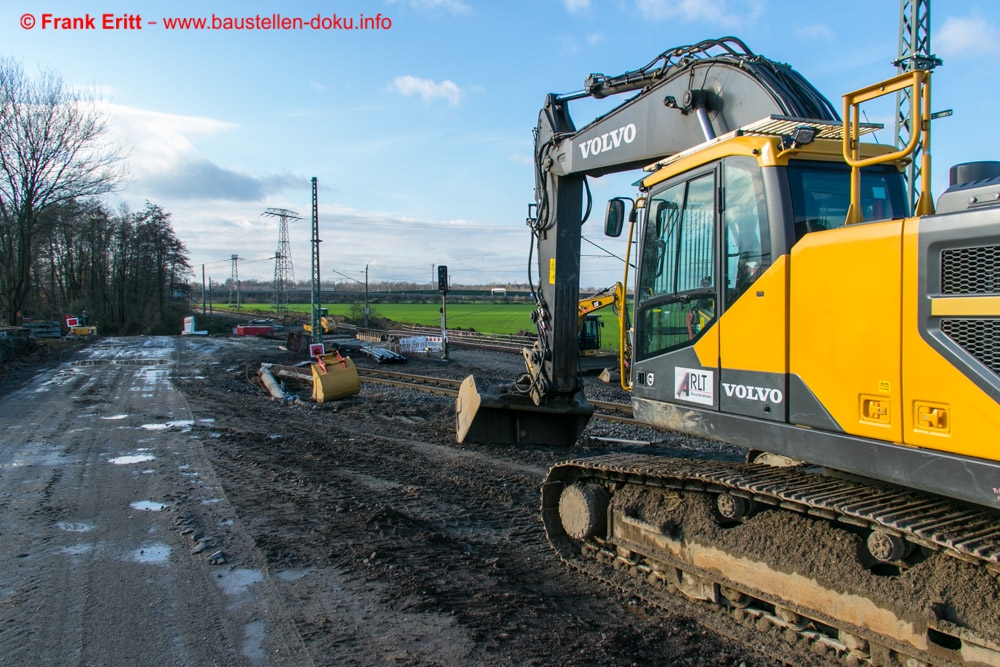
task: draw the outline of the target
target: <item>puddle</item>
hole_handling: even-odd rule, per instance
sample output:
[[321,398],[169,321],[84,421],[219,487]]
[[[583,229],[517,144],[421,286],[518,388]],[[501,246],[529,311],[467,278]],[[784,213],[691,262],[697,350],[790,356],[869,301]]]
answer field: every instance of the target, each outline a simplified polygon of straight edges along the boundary
[[166,429],[178,428],[186,432],[190,431],[191,427],[195,422],[192,420],[175,420],[160,424],[145,424],[139,427],[144,430],[151,431],[168,430]]
[[234,596],[244,594],[248,588],[257,583],[263,581],[264,577],[262,572],[256,570],[244,569],[237,569],[233,570],[220,572],[216,582],[225,594]]
[[146,469],[141,471],[141,474],[147,475],[150,474],[154,474],[156,470],[152,469]]
[[244,626],[244,641],[241,650],[242,655],[255,664],[263,663],[266,659],[267,655],[263,647],[264,642],[266,638],[266,624],[262,621],[254,621]]
[[80,522],[61,522],[54,524],[61,530],[69,532],[77,532],[81,533],[93,530],[93,525]]
[[202,500],[201,503],[203,505],[208,505],[215,504],[221,502],[221,498],[214,498],[210,499]]
[[79,556],[91,552],[94,548],[94,546],[90,544],[76,544],[78,545],[67,546],[60,549],[59,552],[60,553],[72,556]]
[[151,501],[147,501],[137,501],[130,503],[130,507],[135,510],[142,511],[158,512],[168,507],[168,504]]
[[108,462],[117,465],[125,465],[150,461],[155,460],[155,456],[151,454],[138,454],[134,455],[127,455],[109,459]]
[[117,415],[101,417],[101,419],[106,420],[118,420],[125,419],[130,415],[124,414],[119,414],[121,415]]
[[303,568],[303,569],[279,571],[276,576],[283,581],[290,582],[296,581],[311,573],[314,568]]
[[159,565],[164,565],[168,564],[171,553],[171,547],[163,543],[156,543],[133,551],[129,559],[137,563]]
[[74,362],[70,365],[79,367],[82,366],[104,366],[108,365],[127,366],[153,366],[169,364],[172,362],[166,359],[92,359]]

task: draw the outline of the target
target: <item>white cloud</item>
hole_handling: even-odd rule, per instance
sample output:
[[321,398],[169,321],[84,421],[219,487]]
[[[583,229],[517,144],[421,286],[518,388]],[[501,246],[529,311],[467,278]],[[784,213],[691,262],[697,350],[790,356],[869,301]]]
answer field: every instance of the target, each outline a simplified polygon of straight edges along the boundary
[[429,102],[437,98],[445,99],[452,106],[457,106],[463,97],[463,90],[449,79],[439,83],[432,80],[406,75],[394,78],[391,88],[405,96],[419,95],[424,102]]
[[959,58],[968,54],[996,53],[998,49],[998,32],[995,26],[978,14],[974,14],[968,18],[948,17],[942,26],[933,37],[933,48],[936,54],[944,58]]
[[425,11],[431,11],[441,8],[455,15],[463,15],[471,12],[470,7],[462,0],[390,0],[391,4],[403,3],[415,9]]
[[186,116],[153,111],[101,102],[108,115],[111,138],[126,147],[127,161],[132,178],[122,194],[134,203],[144,198],[165,199],[164,204],[185,200],[260,201],[268,195],[296,185],[306,179],[288,174],[270,174],[254,176],[232,170],[199,156],[195,143],[199,139],[213,136],[236,129],[234,124],[206,117]]
[[811,24],[796,27],[794,30],[795,35],[806,40],[820,40],[828,42],[833,42],[837,40],[834,32],[830,26],[823,24]]
[[763,13],[763,0],[718,0],[714,2],[707,2],[703,0],[635,0],[636,7],[646,18],[654,20],[671,20],[676,19],[692,22],[702,21],[728,27],[741,27],[747,22],[757,18]]
[[590,0],[563,0],[567,10],[571,13],[575,13],[589,10],[591,6]]
[[587,45],[594,46],[604,41],[605,37],[603,33],[599,31],[587,35],[586,39]]
[[326,91],[326,85],[313,81],[309,81],[309,85],[316,93],[321,93]]
[[133,173],[138,175],[172,169],[194,152],[193,138],[211,136],[234,129],[235,125],[227,122],[205,117],[185,116],[128,107],[110,103],[104,103],[110,119],[110,128],[112,136],[131,147],[130,160]]

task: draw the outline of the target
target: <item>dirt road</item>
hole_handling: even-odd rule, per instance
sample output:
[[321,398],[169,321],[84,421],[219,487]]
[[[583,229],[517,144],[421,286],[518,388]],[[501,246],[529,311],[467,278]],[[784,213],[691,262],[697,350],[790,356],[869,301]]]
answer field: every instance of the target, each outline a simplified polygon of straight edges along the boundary
[[[90,348],[75,364],[64,364],[0,401],[0,423],[4,424],[0,461],[0,663],[15,665],[168,665],[264,663],[305,664],[309,659],[274,587],[266,584],[261,563],[254,562],[252,544],[246,543],[239,569],[210,565],[203,556],[191,555],[194,544],[175,529],[180,507],[217,502],[218,516],[233,519],[232,508],[222,502],[222,490],[192,429],[194,415],[172,379],[203,363],[215,346],[186,345],[170,339],[106,340]],[[242,537],[218,522],[204,527],[206,537],[229,531],[236,545]]]
[[[365,385],[361,396],[316,408],[275,404],[251,383],[259,361],[287,361],[273,341],[162,338],[107,340],[0,401],[5,434],[0,451],[0,664],[442,665],[490,664],[629,665],[636,664],[761,666],[775,664],[745,644],[723,638],[705,627],[736,635],[741,631],[679,602],[676,614],[652,608],[567,569],[546,545],[538,515],[538,486],[551,463],[586,452],[538,448],[464,447],[454,444],[452,400]],[[456,350],[451,366],[437,368],[458,377],[480,368]]]

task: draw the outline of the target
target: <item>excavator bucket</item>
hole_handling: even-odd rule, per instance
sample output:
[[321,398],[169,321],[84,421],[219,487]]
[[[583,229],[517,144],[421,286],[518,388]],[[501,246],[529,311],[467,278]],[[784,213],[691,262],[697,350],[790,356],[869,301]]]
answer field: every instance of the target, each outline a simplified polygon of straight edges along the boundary
[[536,406],[527,395],[512,390],[509,386],[478,385],[474,376],[469,375],[462,383],[456,403],[457,441],[463,443],[569,446],[576,442],[593,413],[593,408],[580,392],[570,399],[554,399]]
[[358,394],[360,390],[360,382],[358,373],[354,364],[349,357],[341,357],[337,354],[327,354],[311,365],[313,380],[313,400],[319,403],[341,399]]

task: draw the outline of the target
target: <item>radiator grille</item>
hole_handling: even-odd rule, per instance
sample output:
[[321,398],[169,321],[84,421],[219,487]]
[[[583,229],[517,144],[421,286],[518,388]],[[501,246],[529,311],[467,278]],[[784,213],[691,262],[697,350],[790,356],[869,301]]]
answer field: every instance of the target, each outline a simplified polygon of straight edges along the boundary
[[941,254],[941,274],[942,284],[941,291],[942,295],[965,294],[989,294],[1000,293],[1000,245],[943,250]]
[[1000,375],[1000,319],[943,319],[941,323],[941,329],[947,336],[995,373]]

